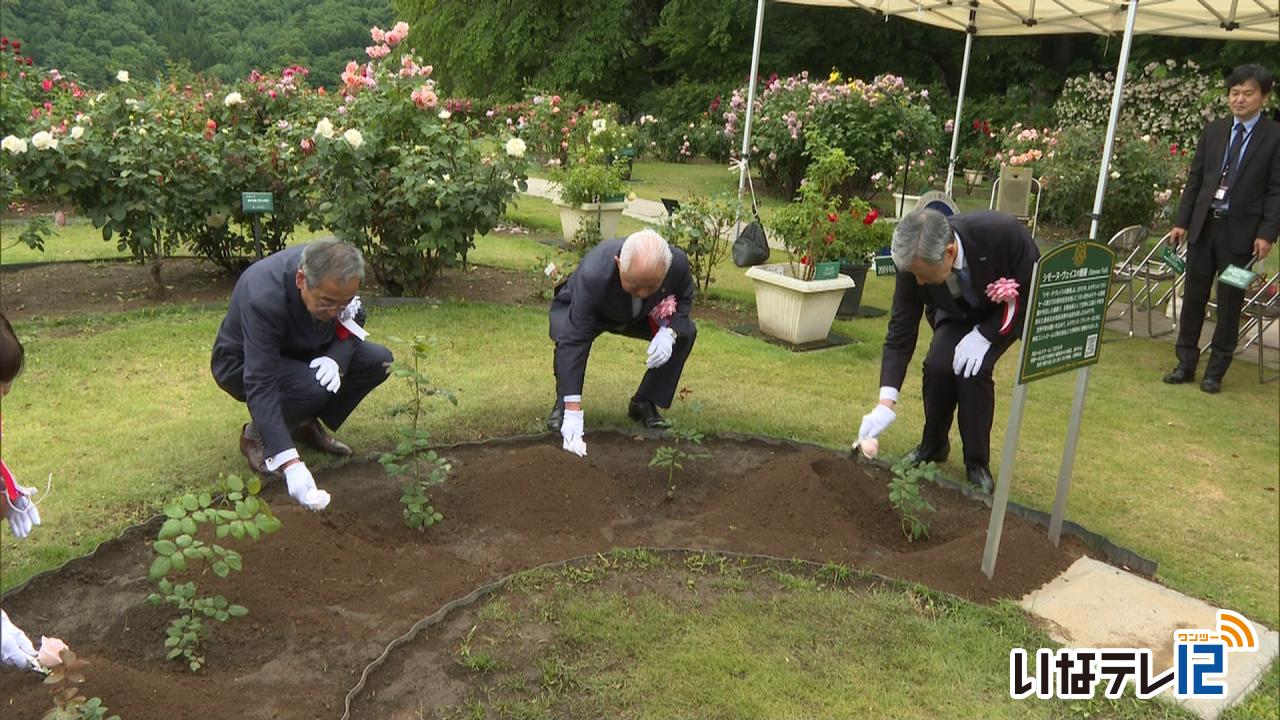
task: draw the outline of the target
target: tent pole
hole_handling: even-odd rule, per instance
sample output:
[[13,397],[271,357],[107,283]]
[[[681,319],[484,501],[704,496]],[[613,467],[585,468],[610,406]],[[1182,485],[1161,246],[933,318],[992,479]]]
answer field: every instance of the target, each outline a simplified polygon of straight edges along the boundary
[[1104,153],[1100,167],[1091,220],[1089,240],[1097,240],[1099,225],[1111,162],[1125,79],[1132,41],[1136,15],[1139,0],[1131,0],[1128,5],[1128,11],[1125,30],[1117,69],[1109,120],[1104,148]]
[[751,133],[754,101],[761,47],[765,0],[758,0],[751,67],[749,79],[745,121],[743,127],[743,139],[740,157],[738,194],[735,222],[734,240],[740,235],[742,227],[742,198],[749,169]]
[[962,122],[963,105],[966,92],[972,45],[976,29],[975,21],[976,9],[970,9],[970,24],[966,31],[966,37],[960,84],[956,107],[945,188],[946,196],[952,197],[954,177],[958,158],[957,154]]

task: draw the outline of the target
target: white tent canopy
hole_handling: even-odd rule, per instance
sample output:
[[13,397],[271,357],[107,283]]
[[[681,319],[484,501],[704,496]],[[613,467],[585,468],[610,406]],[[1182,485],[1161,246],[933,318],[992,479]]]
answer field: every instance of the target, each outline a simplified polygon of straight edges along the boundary
[[[966,31],[970,26],[970,10],[976,10],[973,29],[978,36],[1006,36],[1086,33],[1119,35],[1124,32],[1128,3],[1120,0],[975,0],[968,2],[953,0],[780,0],[790,4],[857,8],[959,31]],[[1235,40],[1280,41],[1280,4],[1273,0],[1141,0],[1133,33]]]

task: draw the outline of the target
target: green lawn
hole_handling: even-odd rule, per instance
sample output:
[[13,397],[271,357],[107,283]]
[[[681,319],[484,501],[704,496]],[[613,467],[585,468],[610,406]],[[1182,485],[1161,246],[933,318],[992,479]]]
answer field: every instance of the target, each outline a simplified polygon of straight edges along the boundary
[[[42,486],[52,474],[53,491],[40,508],[46,523],[23,543],[3,533],[0,585],[8,589],[36,572],[56,566],[149,515],[182,489],[207,486],[221,472],[244,471],[235,440],[245,410],[215,387],[208,374],[209,351],[221,314],[214,310],[175,308],[113,315],[90,315],[17,324],[27,350],[27,368],[4,401],[4,457],[21,482]],[[1172,587],[1248,615],[1272,628],[1280,622],[1280,507],[1276,492],[1280,463],[1276,449],[1280,384],[1259,385],[1252,364],[1238,363],[1219,397],[1158,382],[1174,362],[1171,343],[1111,334],[1094,371],[1075,468],[1068,518],[1160,562],[1159,578]],[[797,355],[705,322],[682,384],[694,389],[705,408],[685,421],[702,429],[754,432],[846,448],[877,395],[879,358],[887,317],[836,322],[836,330],[858,341],[848,347]],[[369,324],[376,337],[434,335],[441,343],[430,369],[436,381],[458,391],[459,407],[435,409],[430,426],[439,442],[539,431],[553,395],[545,311],[479,303],[449,302],[373,310]],[[1014,501],[1046,510],[1052,505],[1075,376],[1063,374],[1031,387],[1012,492]],[[588,443],[591,429],[625,424],[625,404],[642,371],[644,345],[606,335],[595,348],[586,391]],[[534,230],[532,235],[479,237],[471,261],[532,272],[549,247],[537,241],[559,233],[554,207],[546,200],[524,197],[508,213],[511,220]],[[388,384],[359,409],[340,435],[366,454],[392,445],[395,423],[387,414],[406,389]],[[886,455],[903,454],[918,441],[922,420],[919,373],[908,373],[898,420],[882,439]],[[115,250],[85,223],[72,223],[50,242],[45,258],[109,257]],[[997,411],[992,436],[994,460],[1003,444],[1014,366],[1007,359],[997,371]],[[710,295],[753,307],[751,288],[741,271],[726,262]],[[892,280],[870,277],[863,303],[887,309]],[[1276,717],[1275,667],[1268,678],[1271,694],[1237,717]],[[719,166],[661,167],[663,173],[697,175],[691,185],[712,181]],[[7,248],[4,265],[37,259],[24,248]],[[962,473],[958,451],[944,469],[956,478]],[[15,225],[4,224],[5,245],[16,239]],[[623,232],[640,226],[624,217]],[[923,331],[917,362],[929,336]]]

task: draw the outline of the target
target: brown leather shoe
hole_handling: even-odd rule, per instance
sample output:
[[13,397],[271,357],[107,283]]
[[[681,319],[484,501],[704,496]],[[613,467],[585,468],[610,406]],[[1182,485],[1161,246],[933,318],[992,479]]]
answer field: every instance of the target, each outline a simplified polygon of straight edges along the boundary
[[349,456],[354,452],[351,447],[327,433],[321,426],[319,422],[313,419],[306,422],[295,430],[293,434],[294,439],[311,447],[334,455]]
[[239,442],[240,450],[245,457],[251,470],[261,475],[271,475],[265,464],[263,443],[260,435],[251,422],[243,426]]

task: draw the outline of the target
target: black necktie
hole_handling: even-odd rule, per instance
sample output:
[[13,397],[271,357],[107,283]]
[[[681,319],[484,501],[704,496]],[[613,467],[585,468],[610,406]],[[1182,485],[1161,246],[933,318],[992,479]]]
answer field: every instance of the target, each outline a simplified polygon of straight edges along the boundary
[[1229,187],[1233,178],[1233,174],[1238,168],[1245,135],[1245,128],[1242,123],[1238,123],[1234,126],[1236,131],[1229,150],[1223,167],[1220,185],[1224,187]]

